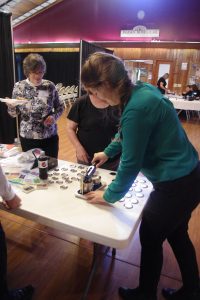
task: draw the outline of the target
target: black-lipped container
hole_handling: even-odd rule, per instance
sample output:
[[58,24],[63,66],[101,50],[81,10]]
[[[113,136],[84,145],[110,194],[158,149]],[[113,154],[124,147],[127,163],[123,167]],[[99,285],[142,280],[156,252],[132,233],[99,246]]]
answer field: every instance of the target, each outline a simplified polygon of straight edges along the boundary
[[44,151],[42,151],[38,159],[39,174],[39,178],[42,180],[47,180],[48,178],[48,157],[46,156]]

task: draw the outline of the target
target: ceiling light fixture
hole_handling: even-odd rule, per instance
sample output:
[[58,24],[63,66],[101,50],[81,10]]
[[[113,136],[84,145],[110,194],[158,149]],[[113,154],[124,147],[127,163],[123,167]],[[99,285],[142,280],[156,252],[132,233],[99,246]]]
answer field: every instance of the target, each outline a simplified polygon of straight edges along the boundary
[[[48,0],[39,5],[29,11],[28,11],[19,17],[13,20],[12,23],[13,26],[18,24],[19,23],[23,20],[23,21],[43,9],[46,8],[55,2],[57,1],[55,0]],[[13,7],[22,0],[11,0],[8,4],[8,2],[1,6],[1,10],[3,11],[10,12],[12,7]]]

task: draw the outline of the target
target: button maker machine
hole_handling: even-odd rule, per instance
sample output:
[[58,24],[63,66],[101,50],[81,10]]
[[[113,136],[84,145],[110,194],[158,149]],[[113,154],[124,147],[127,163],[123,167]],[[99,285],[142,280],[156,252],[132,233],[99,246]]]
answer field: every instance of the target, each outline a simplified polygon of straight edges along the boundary
[[80,181],[80,188],[76,194],[76,196],[83,198],[85,198],[84,195],[85,194],[92,191],[103,188],[106,184],[102,182],[101,181],[101,176],[99,175],[95,175],[96,169],[96,164],[92,164],[94,165],[89,166],[87,170],[86,171],[85,175],[81,176]]

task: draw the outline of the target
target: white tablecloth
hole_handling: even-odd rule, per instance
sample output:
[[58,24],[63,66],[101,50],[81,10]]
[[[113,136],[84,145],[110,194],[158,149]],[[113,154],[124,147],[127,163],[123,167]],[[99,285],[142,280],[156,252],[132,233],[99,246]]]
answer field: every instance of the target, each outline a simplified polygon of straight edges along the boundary
[[175,109],[186,110],[200,111],[200,100],[197,100],[189,101],[182,98],[182,99],[171,98],[170,96],[169,100],[173,103]]

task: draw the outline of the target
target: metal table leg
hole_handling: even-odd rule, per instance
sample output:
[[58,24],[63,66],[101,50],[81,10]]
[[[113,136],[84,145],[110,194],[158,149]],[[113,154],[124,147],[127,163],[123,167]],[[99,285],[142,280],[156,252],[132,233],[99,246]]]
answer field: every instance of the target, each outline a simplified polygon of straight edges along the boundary
[[[81,299],[84,300],[88,299],[87,298],[88,292],[90,288],[91,284],[92,281],[95,274],[98,263],[102,255],[100,255],[100,250],[102,246],[96,243],[94,243],[93,246],[93,256],[92,263],[89,275],[84,292],[84,293]],[[110,248],[108,246],[103,254],[104,255],[106,255],[108,252]]]
[[116,255],[116,248],[113,248],[112,251],[112,257],[115,257]]

